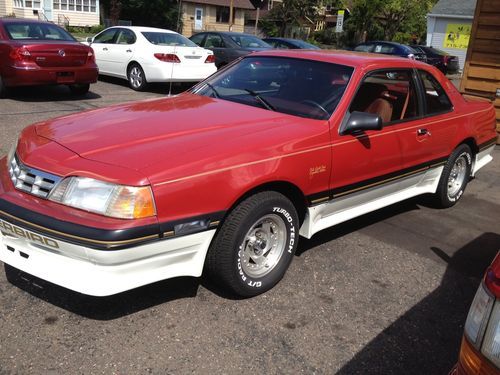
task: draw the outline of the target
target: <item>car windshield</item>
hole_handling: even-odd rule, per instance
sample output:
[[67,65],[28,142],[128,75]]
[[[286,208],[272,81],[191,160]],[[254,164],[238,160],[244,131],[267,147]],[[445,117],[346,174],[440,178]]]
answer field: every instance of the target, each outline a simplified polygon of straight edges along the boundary
[[70,34],[60,27],[53,25],[44,23],[26,22],[27,23],[19,22],[13,23],[5,23],[4,26],[10,39],[13,40],[47,40],[70,41],[76,41]]
[[223,70],[194,87],[191,91],[196,94],[212,97],[302,117],[314,119],[327,119],[331,116],[341,99],[353,72],[353,68],[346,66],[330,63],[301,59],[281,57],[262,57],[256,56],[245,58],[229,68]]
[[156,32],[142,32],[142,35],[151,43],[155,45],[169,46],[192,47],[197,47],[197,45],[193,42],[187,38],[181,35],[176,33]]
[[230,35],[231,39],[239,46],[245,48],[270,48],[270,45],[258,38],[250,35]]

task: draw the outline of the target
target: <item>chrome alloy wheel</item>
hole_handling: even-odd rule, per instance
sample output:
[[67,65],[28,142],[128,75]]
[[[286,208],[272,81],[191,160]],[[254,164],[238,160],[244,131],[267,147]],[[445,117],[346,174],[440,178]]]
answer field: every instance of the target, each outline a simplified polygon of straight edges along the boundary
[[255,223],[252,226],[245,236],[240,248],[242,250],[241,257],[241,266],[243,271],[250,277],[263,277],[272,271],[279,262],[284,252],[286,244],[287,232],[285,223],[281,217],[274,214],[265,215]]
[[467,161],[465,155],[461,155],[461,156],[457,158],[453,166],[449,176],[448,183],[448,196],[453,197],[459,192],[463,185],[466,177],[467,169]]
[[130,71],[129,77],[130,83],[135,89],[140,88],[143,84],[144,77],[143,76],[141,69],[137,66],[133,66]]

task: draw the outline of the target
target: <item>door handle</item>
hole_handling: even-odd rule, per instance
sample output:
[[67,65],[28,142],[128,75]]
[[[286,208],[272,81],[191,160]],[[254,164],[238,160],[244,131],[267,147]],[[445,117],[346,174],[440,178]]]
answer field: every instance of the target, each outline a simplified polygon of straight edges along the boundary
[[418,136],[422,136],[426,135],[431,136],[431,134],[427,129],[423,128],[417,130],[417,134]]
[[131,53],[132,51],[133,50],[127,49],[126,52]]
[[108,51],[108,49],[109,48],[105,47],[101,50],[106,51]]

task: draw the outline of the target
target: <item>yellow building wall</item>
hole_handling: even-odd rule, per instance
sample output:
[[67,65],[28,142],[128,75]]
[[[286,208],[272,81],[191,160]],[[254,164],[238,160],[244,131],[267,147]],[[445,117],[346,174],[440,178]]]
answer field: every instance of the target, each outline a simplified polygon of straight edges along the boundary
[[[216,6],[203,4],[183,3],[182,19],[183,23],[182,34],[187,37],[189,37],[198,32],[205,31],[229,31],[229,24],[225,23],[216,23]],[[232,31],[237,32],[244,32],[244,9],[234,9],[235,14],[235,18]],[[203,8],[203,26],[201,30],[194,30],[195,21],[194,23],[195,9],[198,8]]]
[[94,26],[100,24],[100,19],[99,12],[91,13],[93,12],[83,12],[69,11],[53,10],[53,22],[58,23],[59,15],[63,15],[69,19],[69,26]]
[[0,4],[0,16],[4,16],[11,15],[13,12],[12,8],[13,6],[13,1],[11,0],[7,0],[5,1],[1,1]]

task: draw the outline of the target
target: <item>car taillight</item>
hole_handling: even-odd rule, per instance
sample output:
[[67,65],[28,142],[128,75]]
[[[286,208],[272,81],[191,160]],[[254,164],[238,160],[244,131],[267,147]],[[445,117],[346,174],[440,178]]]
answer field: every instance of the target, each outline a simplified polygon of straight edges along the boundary
[[155,53],[154,56],[159,60],[165,62],[175,63],[179,63],[181,62],[177,55],[175,54],[171,54]]
[[[479,288],[475,296],[465,323],[465,336],[472,346],[498,368],[500,368],[500,254],[498,254],[492,266],[488,269],[483,282]],[[460,355],[460,361],[463,365],[467,365],[466,353],[467,349],[463,343]]]
[[205,61],[205,63],[215,63],[215,56],[213,55],[208,55]]
[[87,63],[90,63],[95,62],[95,56],[93,52],[94,51],[88,51],[87,58]]
[[444,56],[443,59],[443,64],[446,66],[447,65],[450,58],[449,56]]
[[12,49],[9,54],[9,56],[12,60],[17,61],[23,61],[30,60],[31,56],[30,52],[24,47],[20,47],[18,48]]

